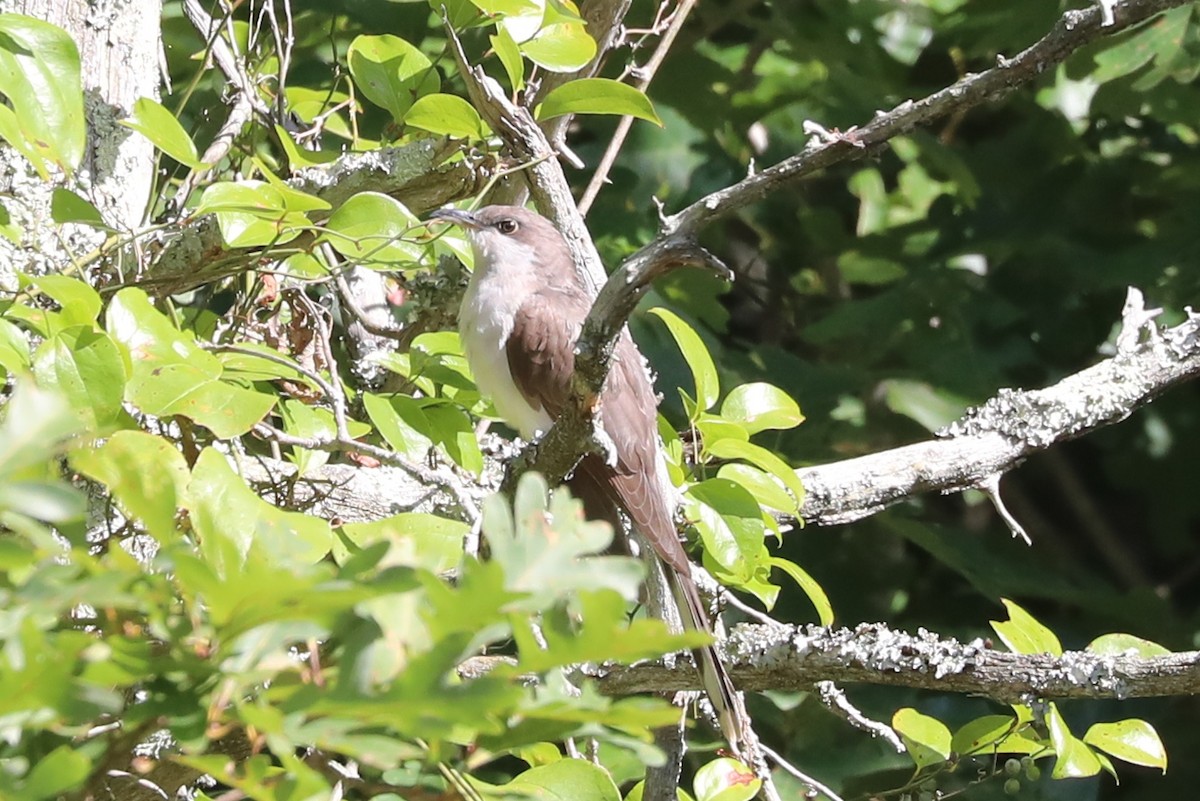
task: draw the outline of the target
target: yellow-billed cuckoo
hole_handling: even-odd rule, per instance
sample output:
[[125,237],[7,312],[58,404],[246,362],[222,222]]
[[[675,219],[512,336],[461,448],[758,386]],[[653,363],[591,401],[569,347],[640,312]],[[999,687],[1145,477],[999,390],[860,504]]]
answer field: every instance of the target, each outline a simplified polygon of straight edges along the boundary
[[[461,306],[458,323],[464,349],[480,390],[491,396],[499,414],[529,440],[546,431],[568,402],[570,381],[574,367],[574,346],[594,298],[577,271],[564,238],[548,220],[522,207],[490,206],[471,212],[443,208],[430,216],[463,227],[474,250],[474,270]],[[667,473],[656,426],[656,401],[639,351],[626,329],[616,343],[612,367],[600,394],[596,420],[615,448],[615,463],[609,464],[597,454],[584,456],[571,480],[571,487],[585,502],[589,516],[614,521],[613,505],[617,503],[662,562],[684,626],[711,633],[713,629],[690,572],[691,567],[674,524],[676,493]],[[713,646],[695,652],[704,683],[725,737],[736,752],[742,748],[744,712],[734,687]]]

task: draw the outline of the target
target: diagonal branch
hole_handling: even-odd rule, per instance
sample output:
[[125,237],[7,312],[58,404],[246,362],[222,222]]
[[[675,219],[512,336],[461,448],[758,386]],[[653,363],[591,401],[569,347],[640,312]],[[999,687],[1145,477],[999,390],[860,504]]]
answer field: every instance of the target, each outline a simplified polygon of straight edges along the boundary
[[1190,0],[1123,0],[1112,5],[1113,23],[1105,25],[1105,9],[1095,3],[1084,9],[1066,11],[1043,38],[1013,58],[998,57],[996,66],[982,73],[969,75],[950,86],[917,101],[907,101],[888,112],[879,112],[872,121],[842,134],[834,133],[812,140],[804,151],[735,184],[713,192],[664,220],[664,235],[694,236],[706,225],[822,169],[868,155],[895,136],[932,121],[1002,97],[1047,72],[1081,48],[1105,36],[1116,34],[1142,23],[1167,9],[1183,5]]

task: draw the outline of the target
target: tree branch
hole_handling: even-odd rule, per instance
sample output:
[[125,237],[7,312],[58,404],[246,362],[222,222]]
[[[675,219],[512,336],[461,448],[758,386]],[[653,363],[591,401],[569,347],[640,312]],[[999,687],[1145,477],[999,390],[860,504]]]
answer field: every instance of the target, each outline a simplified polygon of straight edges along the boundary
[[[797,470],[807,492],[800,511],[804,521],[824,525],[848,522],[869,516],[898,501],[928,491],[950,492],[969,488],[1015,467],[1028,455],[1102,427],[1119,422],[1169,388],[1200,375],[1200,314],[1190,311],[1187,322],[1148,337],[1146,341],[1046,388],[1028,391],[1005,389],[943,431],[944,439],[931,440],[839,462]],[[1126,313],[1127,327],[1137,316]]]
[[[775,690],[808,691],[823,680],[980,695],[1005,704],[1027,703],[1034,699],[1117,699],[1182,696],[1200,693],[1200,650],[1149,657],[1068,651],[1059,656],[1048,654],[1026,655],[994,650],[979,637],[967,643],[919,629],[916,635],[893,630],[885,625],[863,623],[853,629],[743,624],[735,627],[718,647],[737,687],[750,691]],[[692,669],[680,669],[681,660],[670,657],[631,665],[585,665],[579,670],[596,680],[598,689],[610,696],[699,690],[700,676]],[[510,657],[473,657],[462,664],[458,673],[466,678],[484,675],[498,663],[513,664]]]
[[998,55],[997,66],[982,73],[969,75],[950,86],[915,102],[907,101],[888,112],[879,112],[872,121],[842,134],[834,133],[812,140],[804,151],[733,185],[711,193],[663,221],[664,236],[681,235],[692,237],[710,222],[757,201],[803,177],[842,162],[861,158],[877,149],[893,137],[934,120],[1004,96],[1056,66],[1080,48],[1105,36],[1122,32],[1188,0],[1124,0],[1113,5],[1114,23],[1106,26],[1100,4],[1065,12],[1046,36],[1010,60]]

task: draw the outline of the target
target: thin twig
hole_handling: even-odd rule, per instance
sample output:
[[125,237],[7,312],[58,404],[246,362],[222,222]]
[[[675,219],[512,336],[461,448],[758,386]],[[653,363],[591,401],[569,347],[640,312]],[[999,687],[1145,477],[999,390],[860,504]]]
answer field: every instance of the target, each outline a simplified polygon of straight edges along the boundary
[[[602,186],[607,182],[607,177],[618,155],[635,118],[627,115],[621,118],[610,142],[596,170],[578,203],[579,213],[585,218]],[[640,91],[645,92],[667,55],[685,21],[696,4],[696,0],[681,0],[659,44],[645,66],[638,71],[639,78],[635,84]]]

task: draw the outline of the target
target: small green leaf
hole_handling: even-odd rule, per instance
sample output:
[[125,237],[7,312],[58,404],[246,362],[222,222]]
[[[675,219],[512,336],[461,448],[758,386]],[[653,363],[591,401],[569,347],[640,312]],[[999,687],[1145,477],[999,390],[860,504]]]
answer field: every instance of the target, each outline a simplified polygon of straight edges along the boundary
[[940,765],[946,762],[950,756],[952,736],[949,730],[941,721],[923,714],[912,708],[902,708],[895,713],[892,720],[892,726],[900,735],[911,757],[918,768]]
[[538,110],[538,119],[549,119],[568,114],[604,114],[630,116],[648,121],[662,127],[663,123],[654,110],[650,101],[642,91],[618,81],[604,78],[584,78],[571,81],[556,88],[548,94]]
[[398,264],[419,261],[423,250],[414,242],[406,238],[419,223],[415,216],[400,202],[384,194],[372,192],[362,192],[351,197],[338,208],[326,223],[327,232],[323,237],[341,254],[357,261],[365,266],[392,269]]
[[1057,760],[1051,774],[1054,779],[1071,778],[1081,778],[1096,775],[1102,768],[1101,762],[1088,745],[1074,736],[1070,731],[1057,708],[1052,702],[1046,715],[1046,721]]
[[1165,774],[1167,767],[1167,756],[1165,748],[1154,727],[1147,722],[1139,719],[1125,719],[1118,722],[1093,724],[1083,738],[1084,742],[1126,762],[1142,766],[1158,768]]
[[1019,654],[1030,654],[1047,653],[1057,657],[1062,655],[1062,647],[1055,634],[1017,604],[1007,599],[1001,599],[1009,613],[1010,620],[1002,622],[998,621],[991,621],[992,628],[1010,650]]
[[749,801],[757,795],[762,783],[752,770],[740,761],[725,756],[708,762],[697,771],[693,783],[696,801]]
[[581,759],[564,759],[550,764],[532,768],[520,774],[510,782],[503,786],[503,797],[551,799],[569,799],[573,801],[621,801],[621,796],[609,773],[602,767]]
[[102,307],[102,302],[98,293],[87,283],[62,274],[50,274],[29,279],[32,285],[58,303],[61,308],[61,317],[65,326],[78,325],[89,326],[96,322]]
[[30,772],[22,789],[21,798],[38,801],[57,797],[81,784],[87,778],[92,766],[88,758],[68,745],[63,745],[38,759]]
[[1169,655],[1172,651],[1154,642],[1129,634],[1121,633],[1110,633],[1093,640],[1085,650],[1099,654],[1119,656],[1128,654],[1132,654],[1142,658],[1150,658]]
[[[20,228],[16,224],[12,222],[11,215],[6,207],[0,202],[0,234],[10,241],[14,245],[20,246],[22,241],[22,233]],[[0,139],[4,139],[4,134],[0,130]],[[5,107],[5,109],[12,112]]]
[[389,111],[398,123],[402,120],[417,98],[439,91],[440,79],[430,60],[417,48],[405,40],[391,35],[374,35],[361,35],[355,38],[348,49],[347,58],[351,75],[362,94],[375,104]]
[[7,320],[0,319],[0,365],[11,375],[19,375],[29,371],[31,364],[31,358],[28,341],[20,329]]
[[519,48],[524,55],[536,64],[552,72],[564,73],[578,70],[590,63],[595,56],[597,49],[595,41],[587,32],[584,25],[576,22],[560,22],[543,27],[532,39],[520,43]]
[[251,490],[244,479],[232,471],[224,455],[208,447],[198,457],[187,491],[187,507],[200,540],[201,548],[211,568],[222,578],[229,579],[237,575],[252,547],[257,547],[283,565],[311,564],[329,552],[333,537],[328,523],[318,518],[296,512],[283,511],[265,502]]
[[490,37],[490,42],[506,73],[513,91],[520,91],[524,86],[524,62],[518,46],[512,36],[504,26],[498,26],[496,34]]
[[56,224],[77,223],[99,228],[108,228],[99,210],[89,201],[71,190],[60,187],[55,187],[52,192],[51,199],[51,217]]
[[707,348],[695,330],[677,315],[664,307],[657,307],[650,310],[651,314],[655,315],[665,323],[680,349],[692,373],[695,382],[698,411],[707,411],[715,404],[719,395],[719,381],[715,365]]
[[205,166],[200,160],[195,146],[191,138],[173,114],[158,102],[150,98],[140,98],[135,102],[132,115],[128,118],[120,121],[120,124],[142,134],[158,149],[179,163],[193,169],[198,169]]
[[794,399],[782,390],[770,383],[756,382],[739,385],[731,390],[721,405],[720,416],[740,423],[750,435],[769,429],[790,429],[800,424],[805,419]]
[[831,626],[834,621],[834,613],[828,597],[820,584],[798,565],[786,559],[778,557],[769,557],[767,561],[770,566],[781,569],[792,578],[807,596],[817,612],[820,624],[824,626]]
[[767,473],[755,467],[739,463],[727,463],[720,467],[716,476],[734,481],[748,490],[761,505],[782,512],[795,509],[796,503],[794,499],[780,484]]
[[182,495],[189,478],[187,466],[181,454],[165,439],[139,431],[118,431],[98,448],[79,449],[71,454],[70,460],[73,467],[88,476],[105,484],[128,514],[141,520],[150,534],[165,543],[177,536],[175,518],[177,506],[182,505]]
[[1017,732],[1019,721],[1013,717],[1006,715],[989,715],[977,718],[965,724],[955,732],[952,741],[952,750],[960,755],[1000,753],[1004,754],[1011,753],[1032,755],[1045,750],[1047,747]]
[[764,470],[784,485],[794,498],[794,505],[783,511],[796,512],[803,501],[805,492],[802,483],[795,471],[773,452],[759,445],[732,438],[726,438],[710,443],[706,442],[704,448],[707,454],[720,459],[738,459],[746,461]]
[[[463,541],[470,529],[469,524],[426,513],[402,513],[379,520],[363,523],[345,524],[342,530],[349,542],[361,549],[383,540],[392,544],[388,555],[388,563],[418,567],[435,574],[440,574],[457,566],[463,555]],[[345,545],[335,541],[333,552],[335,559],[344,563],[350,552]]]
[[419,461],[425,458],[434,444],[430,435],[432,426],[418,402],[411,397],[396,395],[389,398],[365,392],[362,398],[364,407],[371,421],[393,450],[410,461]]
[[727,479],[716,478],[703,481],[691,487],[685,495],[684,506],[686,516],[693,522],[703,541],[705,552],[721,569],[734,576],[748,579],[764,547],[765,526],[760,507],[746,489]]
[[125,363],[116,343],[106,334],[81,325],[63,330],[41,344],[33,356],[33,372],[41,388],[57,391],[68,400],[72,409],[90,431],[103,430],[115,424],[121,415],[127,377]]
[[0,91],[11,104],[0,117],[0,134],[25,154],[37,154],[30,160],[44,177],[44,157],[55,162],[68,172],[79,166],[84,156],[86,133],[78,49],[70,35],[59,27],[35,18],[18,14],[0,13]]
[[447,94],[428,94],[418,99],[405,114],[404,121],[406,125],[437,134],[457,138],[481,140],[487,137],[488,133],[487,127],[474,107],[461,97]]

